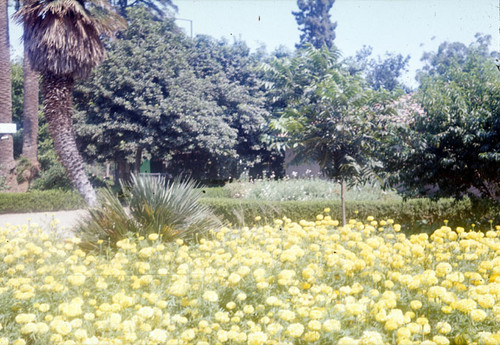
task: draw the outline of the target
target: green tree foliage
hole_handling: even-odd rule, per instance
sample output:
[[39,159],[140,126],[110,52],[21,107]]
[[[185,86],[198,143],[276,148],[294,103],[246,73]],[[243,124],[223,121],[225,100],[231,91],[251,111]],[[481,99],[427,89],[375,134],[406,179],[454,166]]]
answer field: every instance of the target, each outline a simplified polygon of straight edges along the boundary
[[348,65],[349,73],[354,74],[361,73],[365,78],[370,87],[375,90],[384,89],[391,92],[400,89],[408,90],[409,88],[401,83],[399,79],[406,70],[410,59],[410,55],[405,57],[400,54],[391,53],[387,52],[383,58],[379,57],[377,59],[371,58],[372,48],[364,45],[363,48],[357,52],[355,56],[347,58],[344,62]]
[[127,12],[128,9],[134,7],[142,7],[147,8],[150,12],[156,16],[160,17],[164,17],[169,14],[170,10],[177,12],[178,8],[173,2],[172,0],[160,0],[156,1],[146,0],[111,0],[110,3],[116,8],[117,8],[119,13],[122,17],[126,18],[128,17]]
[[333,42],[335,38],[335,29],[337,24],[331,22],[329,13],[335,1],[336,0],[298,0],[297,4],[299,11],[291,13],[295,16],[300,31],[302,31],[300,38],[300,42],[296,46],[298,49],[307,43],[311,43],[314,47],[318,49],[325,45],[329,48],[333,48]]
[[428,194],[438,197],[445,196],[461,197],[467,195],[499,200],[500,194],[500,83],[499,75],[488,49],[488,37],[477,36],[477,41],[468,46],[458,43],[443,43],[435,53],[427,53],[424,58],[426,65],[419,78],[421,84],[416,98],[421,104],[423,111],[416,111],[407,129],[402,129],[399,136],[400,140],[392,145],[392,154],[388,155],[393,160],[386,166],[398,174],[398,182],[403,183],[409,193]]
[[128,165],[143,153],[148,157],[152,156],[167,163],[168,171],[174,174],[183,173],[201,179],[224,179],[237,174],[240,167],[245,164],[252,165],[256,162],[246,162],[255,152],[266,151],[259,141],[259,132],[266,122],[268,115],[264,108],[263,96],[259,92],[255,74],[252,69],[256,62],[252,60],[247,47],[240,42],[232,45],[203,36],[191,41],[175,25],[173,19],[158,19],[142,8],[129,11],[129,27],[119,40],[107,43],[108,58],[95,72],[90,80],[80,85],[76,93],[78,112],[76,119],[77,135],[86,143],[85,154],[91,159],[99,161],[111,160]]
[[385,106],[390,97],[385,93],[379,94],[368,87],[360,75],[351,75],[346,67],[340,64],[338,51],[325,48],[318,50],[310,46],[292,59],[277,60],[266,69],[272,82],[272,86],[279,89],[283,95],[282,101],[286,104],[282,112],[282,116],[274,121],[273,125],[295,151],[299,159],[317,161],[326,176],[342,184],[342,199],[344,220],[345,222],[345,207],[344,202],[345,182],[358,183],[373,179],[376,171],[382,165],[374,158],[378,143],[376,136],[376,114],[390,112],[390,107]]

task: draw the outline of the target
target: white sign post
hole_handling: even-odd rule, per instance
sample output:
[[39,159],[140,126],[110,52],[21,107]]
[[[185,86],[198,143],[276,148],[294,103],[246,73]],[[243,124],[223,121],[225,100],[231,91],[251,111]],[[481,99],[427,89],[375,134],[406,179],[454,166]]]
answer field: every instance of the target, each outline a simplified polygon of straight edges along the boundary
[[0,123],[0,140],[3,140],[8,139],[8,136],[4,134],[13,134],[17,132],[16,124],[14,123]]

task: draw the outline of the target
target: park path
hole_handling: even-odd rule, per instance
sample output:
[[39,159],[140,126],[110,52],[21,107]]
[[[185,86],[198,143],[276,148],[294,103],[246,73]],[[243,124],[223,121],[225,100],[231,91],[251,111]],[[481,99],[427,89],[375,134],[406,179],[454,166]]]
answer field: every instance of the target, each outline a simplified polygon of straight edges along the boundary
[[76,225],[81,218],[87,215],[87,211],[83,209],[78,210],[64,211],[54,211],[42,212],[26,213],[0,214],[0,227],[4,226],[8,224],[13,225],[26,225],[24,224],[38,225],[43,229],[49,231],[54,229],[54,225],[57,225],[57,233],[64,237],[71,236],[72,232],[72,228]]

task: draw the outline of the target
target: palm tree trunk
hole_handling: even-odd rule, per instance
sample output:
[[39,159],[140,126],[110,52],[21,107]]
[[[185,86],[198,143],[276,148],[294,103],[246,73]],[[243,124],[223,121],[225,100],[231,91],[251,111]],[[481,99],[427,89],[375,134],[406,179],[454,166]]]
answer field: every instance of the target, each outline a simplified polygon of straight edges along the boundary
[[29,57],[28,56],[27,44],[25,42],[24,49],[24,105],[23,136],[23,141],[22,154],[30,160],[33,167],[39,169],[37,144],[38,136],[38,116],[39,94],[39,74],[32,69]]
[[89,181],[84,169],[83,160],[79,152],[76,144],[72,120],[71,116],[72,112],[72,95],[74,80],[73,76],[63,75],[56,75],[50,72],[43,73],[42,84],[42,88],[44,111],[45,117],[48,123],[50,133],[54,141],[55,150],[67,172],[69,177],[73,184],[89,206],[93,207],[97,206],[97,199],[95,191]]
[[[8,15],[7,0],[0,0],[0,123],[12,123],[12,101],[11,76],[10,53]],[[4,134],[0,133],[0,163],[0,168],[8,173],[13,167],[14,162],[13,137],[11,134]]]
[[341,178],[341,200],[342,216],[343,226],[347,225],[346,224],[346,217],[345,200],[345,195],[346,189],[345,182],[344,178]]

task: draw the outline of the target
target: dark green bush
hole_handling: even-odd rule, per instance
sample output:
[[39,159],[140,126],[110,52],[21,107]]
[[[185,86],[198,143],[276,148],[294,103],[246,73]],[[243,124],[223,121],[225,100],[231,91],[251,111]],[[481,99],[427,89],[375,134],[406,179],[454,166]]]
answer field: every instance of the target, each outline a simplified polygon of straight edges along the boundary
[[70,191],[54,190],[50,190],[48,191],[32,191],[25,193],[0,193],[0,213],[11,213],[38,212],[78,209],[86,206],[85,203],[79,194]]
[[57,162],[47,170],[41,172],[38,178],[33,181],[31,188],[37,190],[45,190],[62,189],[67,191],[73,188],[71,181],[70,181],[64,168],[61,163]]

